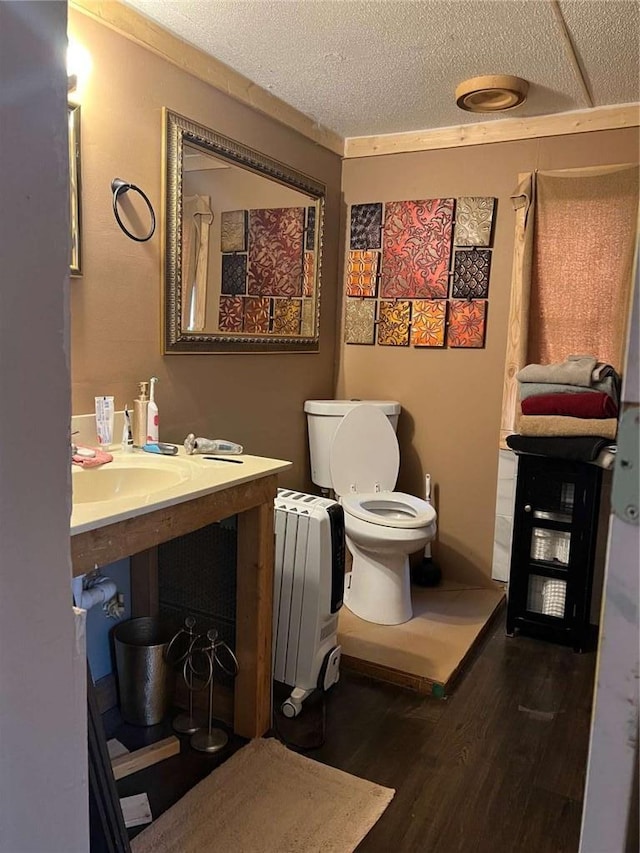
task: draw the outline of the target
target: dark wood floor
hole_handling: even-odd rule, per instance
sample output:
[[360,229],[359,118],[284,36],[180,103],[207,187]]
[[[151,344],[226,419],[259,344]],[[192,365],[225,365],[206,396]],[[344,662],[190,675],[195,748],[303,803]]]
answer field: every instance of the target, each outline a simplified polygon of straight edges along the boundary
[[[499,619],[448,700],[425,697],[346,672],[331,693],[310,698],[296,721],[276,713],[276,735],[311,758],[397,790],[392,803],[358,848],[359,853],[457,853],[573,853],[577,852],[596,653],[575,654],[571,649],[525,637],[505,638],[503,619]],[[182,754],[117,783],[120,797],[146,790],[156,817],[245,742],[234,736],[227,751],[215,757],[193,753],[185,739]],[[119,736],[132,749],[142,744],[130,742],[125,730],[109,726],[108,736]],[[166,734],[148,731],[146,743]],[[277,706],[284,696],[276,694]]]
[[[572,853],[578,849],[582,797],[586,766],[595,659],[595,653],[579,655],[567,648],[525,637],[505,638],[503,620],[499,620],[451,697],[445,701],[421,696],[344,673],[333,694],[327,695],[324,745],[305,754],[330,765],[397,790],[391,805],[358,848],[359,853],[409,853],[414,850],[429,853]],[[302,731],[305,710],[298,720],[279,724],[283,734],[294,740],[298,723],[298,740],[311,742],[313,726],[309,718],[306,733]],[[317,734],[321,708],[311,708]]]

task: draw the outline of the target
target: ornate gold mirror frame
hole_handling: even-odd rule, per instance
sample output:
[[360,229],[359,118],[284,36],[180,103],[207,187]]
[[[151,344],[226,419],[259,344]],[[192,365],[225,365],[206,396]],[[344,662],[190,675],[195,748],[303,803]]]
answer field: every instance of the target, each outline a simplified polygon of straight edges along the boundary
[[69,183],[70,205],[70,275],[79,277],[82,273],[81,232],[81,179],[80,128],[80,105],[68,104],[68,133],[69,155]]
[[164,251],[164,353],[315,352],[319,346],[320,283],[325,187],[313,179],[165,108],[164,113],[164,204],[165,208]]

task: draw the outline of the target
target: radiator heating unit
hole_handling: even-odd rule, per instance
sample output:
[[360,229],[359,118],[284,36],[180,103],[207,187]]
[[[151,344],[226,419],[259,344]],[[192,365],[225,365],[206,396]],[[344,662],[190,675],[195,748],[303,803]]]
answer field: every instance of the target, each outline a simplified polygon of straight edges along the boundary
[[286,717],[295,717],[301,712],[303,702],[316,688],[325,691],[338,681],[341,649],[337,642],[338,613],[343,601],[344,577],[344,516],[342,507],[336,501],[280,488],[275,501],[275,563],[273,628],[274,646],[274,679],[291,687],[292,693],[280,708]]

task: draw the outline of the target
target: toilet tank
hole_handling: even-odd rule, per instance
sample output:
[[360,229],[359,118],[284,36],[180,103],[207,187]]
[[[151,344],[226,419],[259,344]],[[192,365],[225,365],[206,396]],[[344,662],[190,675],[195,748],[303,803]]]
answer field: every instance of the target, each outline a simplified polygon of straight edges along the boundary
[[332,488],[329,463],[329,457],[332,440],[335,432],[342,418],[356,406],[364,404],[380,408],[387,417],[396,432],[401,406],[397,401],[363,400],[307,400],[304,405],[304,410],[307,416],[312,481],[321,488],[328,489]]

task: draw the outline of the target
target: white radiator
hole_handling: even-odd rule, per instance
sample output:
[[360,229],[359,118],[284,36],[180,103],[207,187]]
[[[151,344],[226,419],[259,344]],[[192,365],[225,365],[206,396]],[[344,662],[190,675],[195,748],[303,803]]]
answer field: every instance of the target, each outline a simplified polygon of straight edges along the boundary
[[337,643],[338,611],[342,605],[344,582],[344,517],[342,507],[335,501],[280,488],[275,503],[275,563],[273,628],[274,646],[274,679],[293,687],[291,695],[282,705],[282,712],[290,718],[300,713],[303,700],[315,689],[328,690],[339,678],[340,647]]

